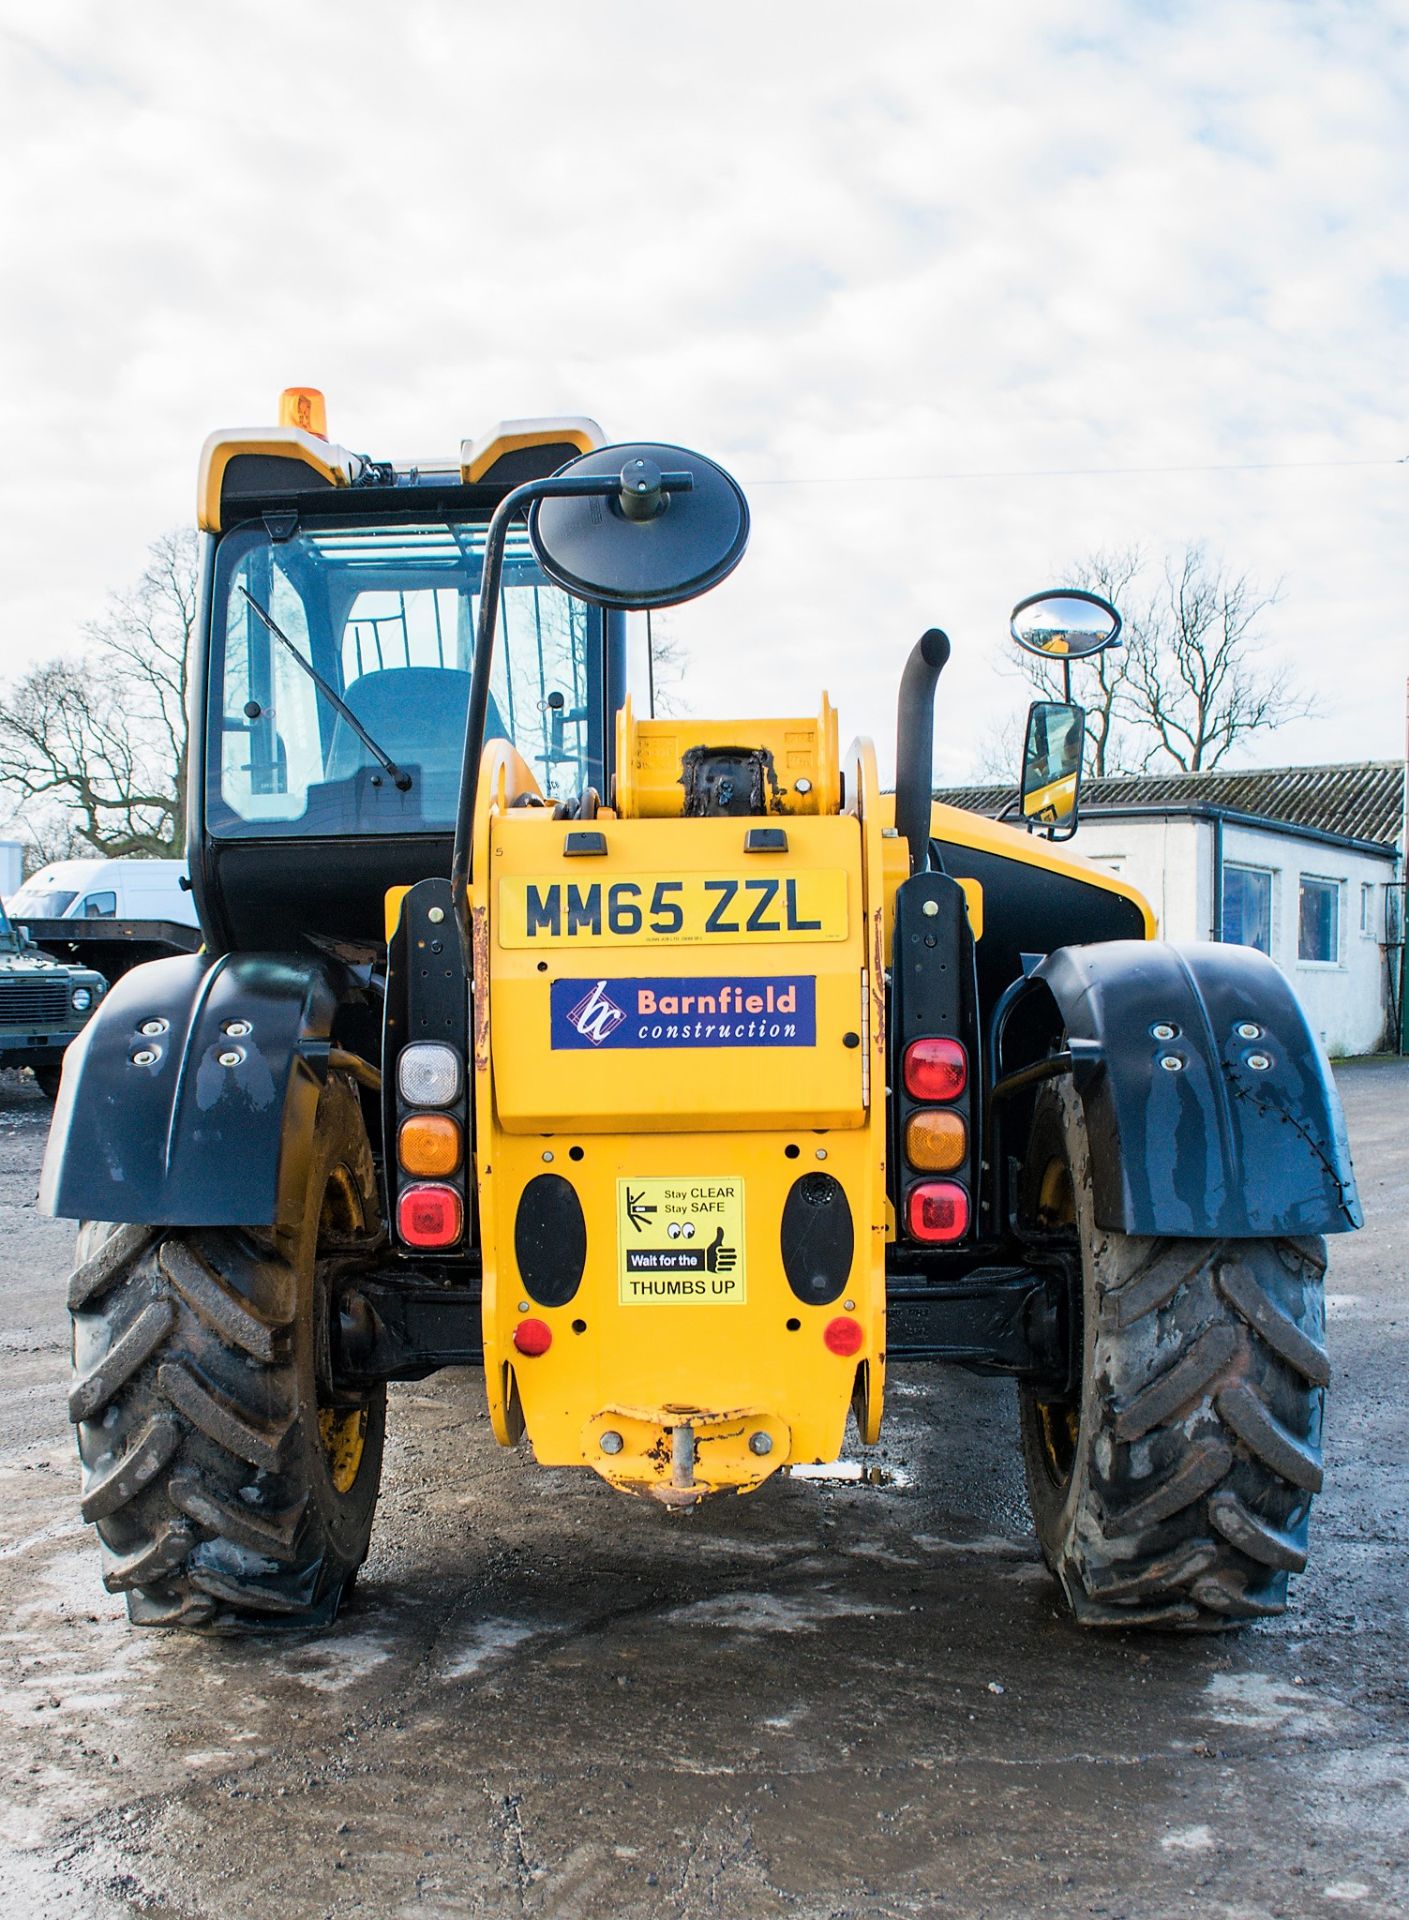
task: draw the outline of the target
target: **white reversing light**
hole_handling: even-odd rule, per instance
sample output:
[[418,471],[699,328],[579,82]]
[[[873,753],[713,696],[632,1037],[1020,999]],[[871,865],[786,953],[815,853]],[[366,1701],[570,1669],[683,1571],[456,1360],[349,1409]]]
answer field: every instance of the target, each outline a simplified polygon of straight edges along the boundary
[[443,1044],[424,1043],[409,1046],[401,1052],[398,1062],[398,1082],[401,1098],[408,1104],[419,1106],[448,1106],[458,1098],[461,1085],[461,1063],[456,1051]]

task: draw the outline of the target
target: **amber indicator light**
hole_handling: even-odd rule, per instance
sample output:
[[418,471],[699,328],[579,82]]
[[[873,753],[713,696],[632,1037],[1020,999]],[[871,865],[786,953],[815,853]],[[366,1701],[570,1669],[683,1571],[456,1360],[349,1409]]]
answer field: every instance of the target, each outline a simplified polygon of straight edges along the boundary
[[946,1109],[928,1109],[911,1114],[906,1126],[905,1149],[907,1160],[917,1171],[936,1172],[951,1172],[963,1165],[967,1152],[967,1129],[962,1115]]
[[401,1166],[408,1173],[419,1177],[440,1178],[457,1172],[461,1162],[463,1143],[462,1131],[458,1120],[447,1114],[426,1113],[411,1115],[403,1121],[398,1136],[398,1155]]

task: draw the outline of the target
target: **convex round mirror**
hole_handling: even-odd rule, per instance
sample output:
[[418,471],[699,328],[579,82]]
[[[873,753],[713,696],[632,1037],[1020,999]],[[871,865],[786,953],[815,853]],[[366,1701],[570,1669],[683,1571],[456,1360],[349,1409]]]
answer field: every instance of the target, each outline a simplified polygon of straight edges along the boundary
[[[742,557],[748,541],[749,512],[743,491],[725,470],[700,454],[670,444],[636,443],[600,448],[563,466],[557,478],[622,476],[622,494],[540,499],[529,510],[529,537],[538,563],[551,580],[582,600],[608,608],[632,610],[671,606],[699,596],[727,577]],[[671,479],[689,474],[689,488],[671,488]]]
[[1074,659],[1092,655],[1118,643],[1123,623],[1115,607],[1101,596],[1082,590],[1056,590],[1033,595],[1017,603],[1009,620],[1012,637],[1026,651],[1046,658]]

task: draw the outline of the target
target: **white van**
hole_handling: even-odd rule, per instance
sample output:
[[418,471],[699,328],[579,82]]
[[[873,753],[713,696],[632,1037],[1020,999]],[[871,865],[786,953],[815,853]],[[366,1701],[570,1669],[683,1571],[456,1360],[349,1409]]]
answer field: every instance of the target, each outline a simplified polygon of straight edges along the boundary
[[197,918],[192,895],[180,885],[186,874],[186,862],[178,859],[85,859],[66,860],[48,865],[29,878],[7,903],[12,920],[103,919],[172,923],[196,927]]

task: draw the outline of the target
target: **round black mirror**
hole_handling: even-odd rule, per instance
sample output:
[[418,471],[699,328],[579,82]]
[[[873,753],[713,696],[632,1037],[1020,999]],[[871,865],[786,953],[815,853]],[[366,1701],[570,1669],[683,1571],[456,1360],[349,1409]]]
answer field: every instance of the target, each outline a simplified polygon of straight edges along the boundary
[[1017,644],[1028,652],[1050,659],[1074,659],[1092,655],[1118,643],[1122,627],[1121,617],[1113,605],[1099,595],[1075,589],[1050,591],[1030,596],[1017,604],[1010,617],[1010,631]]
[[[536,559],[547,577],[580,599],[608,608],[631,610],[667,607],[699,596],[727,577],[742,557],[749,537],[749,512],[742,490],[724,469],[699,454],[671,445],[641,443],[600,448],[566,464],[556,478],[621,476],[621,494],[539,499],[529,510],[529,536]],[[670,484],[688,474],[688,486]]]

